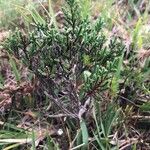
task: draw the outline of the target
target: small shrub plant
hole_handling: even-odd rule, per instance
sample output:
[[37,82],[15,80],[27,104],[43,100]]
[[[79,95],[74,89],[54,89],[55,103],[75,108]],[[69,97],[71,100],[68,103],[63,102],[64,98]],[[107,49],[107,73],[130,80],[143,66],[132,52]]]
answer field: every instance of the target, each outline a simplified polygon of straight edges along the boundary
[[[124,46],[121,40],[116,37],[110,37],[106,36],[104,31],[105,25],[101,17],[93,21],[87,13],[87,15],[83,14],[78,1],[74,0],[67,0],[66,3],[67,7],[63,11],[64,16],[63,19],[63,27],[56,27],[56,23],[51,22],[51,23],[44,24],[35,22],[32,32],[25,34],[18,30],[5,41],[4,48],[12,55],[21,60],[23,64],[29,68],[35,75],[39,82],[39,86],[36,94],[41,96],[42,98],[36,100],[44,103],[47,99],[55,105],[53,112],[62,113],[78,120],[82,121],[88,115],[88,111],[93,103],[97,104],[96,111],[103,110],[98,108],[100,103],[102,107],[105,104],[112,105],[112,101],[116,96],[119,86],[119,76],[121,72],[121,65],[123,61],[124,51]],[[108,122],[103,120],[104,124],[109,128],[105,130],[102,136],[106,138],[106,146],[108,146],[107,136],[110,134],[112,124],[117,115],[116,116],[117,109],[109,106],[109,111],[102,117],[103,119],[108,118]],[[86,143],[86,139],[85,135],[88,135],[86,131],[86,125],[82,123],[80,124],[82,132],[84,131],[83,142]],[[94,134],[98,142],[100,136],[98,124],[96,125],[97,129]],[[108,115],[112,113],[112,118]],[[97,123],[100,120],[95,119]],[[104,147],[100,143],[100,147]]]
[[79,112],[81,105],[84,105],[88,98],[96,97],[103,91],[109,88],[112,79],[116,72],[120,59],[124,52],[124,47],[121,41],[114,37],[109,38],[105,36],[103,30],[104,26],[103,19],[100,17],[93,23],[88,16],[82,17],[80,11],[80,7],[75,0],[67,1],[68,8],[64,10],[64,27],[60,29],[55,28],[53,24],[50,25],[36,24],[34,30],[26,35],[19,31],[12,35],[5,43],[5,48],[12,54],[16,56],[16,58],[21,59],[24,64],[31,70],[35,73],[39,79],[43,89],[43,94],[47,93],[53,101],[57,104],[62,103],[60,107],[72,107],[67,109],[70,113],[76,116]]

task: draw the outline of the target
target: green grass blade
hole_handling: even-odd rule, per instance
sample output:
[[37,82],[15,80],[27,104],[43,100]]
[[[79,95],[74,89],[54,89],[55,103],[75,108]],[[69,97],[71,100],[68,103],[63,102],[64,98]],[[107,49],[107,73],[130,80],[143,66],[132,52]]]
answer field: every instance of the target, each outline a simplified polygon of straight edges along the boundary
[[118,117],[120,110],[121,109],[115,110],[113,106],[110,106],[110,109],[109,107],[106,113],[107,114],[105,120],[106,118],[104,127],[105,129],[106,137],[108,137],[111,131],[112,126],[114,122],[115,122],[117,117]]
[[21,144],[13,144],[11,145],[6,147],[2,150],[11,150],[16,148]]
[[119,87],[119,82],[121,71],[122,66],[123,62],[124,52],[120,58],[119,57],[119,62],[117,68],[117,70],[113,79],[112,80],[111,88],[112,92],[112,96],[113,94],[114,98],[117,94]]
[[101,149],[101,150],[105,150],[105,148],[102,143],[100,138],[94,133],[93,133],[96,140],[98,144]]
[[84,149],[88,148],[88,137],[89,139],[88,130],[86,124],[84,120],[83,119],[80,123],[82,134],[82,142],[86,145],[83,146],[83,150]]
[[36,150],[35,139],[35,133],[33,129],[32,130],[32,145],[31,150]]

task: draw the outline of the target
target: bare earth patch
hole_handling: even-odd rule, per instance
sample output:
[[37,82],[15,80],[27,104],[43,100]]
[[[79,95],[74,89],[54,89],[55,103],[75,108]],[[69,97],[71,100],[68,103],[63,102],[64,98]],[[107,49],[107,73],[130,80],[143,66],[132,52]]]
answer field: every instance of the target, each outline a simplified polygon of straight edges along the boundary
[[1,42],[9,35],[9,31],[1,31],[0,34],[0,42]]

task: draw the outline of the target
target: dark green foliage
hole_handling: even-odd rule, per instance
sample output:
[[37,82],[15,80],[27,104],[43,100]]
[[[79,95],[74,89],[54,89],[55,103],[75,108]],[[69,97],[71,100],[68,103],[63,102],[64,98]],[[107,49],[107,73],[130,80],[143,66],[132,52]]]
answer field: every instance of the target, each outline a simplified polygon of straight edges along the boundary
[[19,30],[9,38],[5,43],[5,48],[12,54],[23,61],[25,65],[29,66],[29,69],[33,71],[38,78],[40,82],[41,92],[42,90],[41,96],[45,94],[59,107],[66,113],[73,115],[75,117],[79,117],[81,106],[84,105],[88,98],[93,98],[98,96],[102,91],[106,90],[111,83],[112,78],[116,71],[119,62],[119,58],[122,56],[124,48],[123,44],[118,39],[111,37],[110,39],[104,35],[103,30],[104,27],[102,18],[99,18],[93,23],[88,16],[85,18],[81,17],[79,4],[74,0],[67,0],[67,6],[64,10],[64,25],[63,29],[56,29],[54,25],[49,26],[48,23],[46,26],[38,24],[36,24],[34,30],[27,35],[23,35]]

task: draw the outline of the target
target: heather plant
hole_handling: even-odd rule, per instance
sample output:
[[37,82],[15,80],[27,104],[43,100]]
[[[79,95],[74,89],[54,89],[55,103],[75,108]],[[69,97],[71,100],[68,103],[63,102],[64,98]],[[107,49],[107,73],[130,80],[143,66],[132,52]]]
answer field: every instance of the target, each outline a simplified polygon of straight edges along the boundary
[[107,90],[116,71],[120,60],[124,52],[124,47],[120,40],[112,36],[111,38],[107,37],[103,34],[104,23],[102,18],[98,18],[93,24],[89,17],[82,17],[80,11],[80,7],[76,1],[72,0],[67,2],[67,9],[64,9],[64,28],[57,30],[52,23],[51,26],[40,24],[35,24],[35,29],[27,35],[23,35],[19,30],[14,34],[7,40],[5,44],[5,48],[12,54],[16,56],[17,58],[22,60],[25,65],[37,75],[40,81],[41,87],[44,95],[45,94],[59,107],[65,112],[75,117],[79,117],[82,105],[83,107],[89,99],[89,101],[94,98],[101,94],[101,92]]
[[[46,110],[57,115],[61,114],[76,119],[71,121],[77,126],[69,127],[76,132],[78,125],[81,129],[79,135],[74,132],[75,140],[77,142],[73,142],[73,146],[82,147],[86,149],[88,145],[89,136],[88,123],[85,121],[90,118],[89,112],[94,104],[96,105],[95,110],[95,116],[92,120],[96,122],[96,130],[92,131],[92,135],[96,138],[96,147],[111,148],[108,136],[110,135],[113,124],[119,116],[117,102],[115,106],[113,101],[117,96],[119,88],[119,80],[121,76],[124,53],[124,46],[121,40],[116,37],[107,37],[104,33],[105,24],[102,17],[99,17],[96,21],[91,20],[90,15],[84,11],[84,16],[78,1],[74,0],[67,0],[65,9],[63,9],[63,26],[56,28],[56,22],[46,23],[34,22],[33,31],[25,34],[18,30],[7,39],[4,44],[4,48],[8,51],[9,55],[14,55],[17,59],[21,60],[23,64],[29,68],[38,80],[37,88],[34,93],[36,97],[36,104],[46,103],[49,99],[49,104],[53,103],[53,109],[49,111],[49,105],[44,109]],[[15,71],[17,76],[19,74]],[[101,142],[101,136],[103,139]]]

